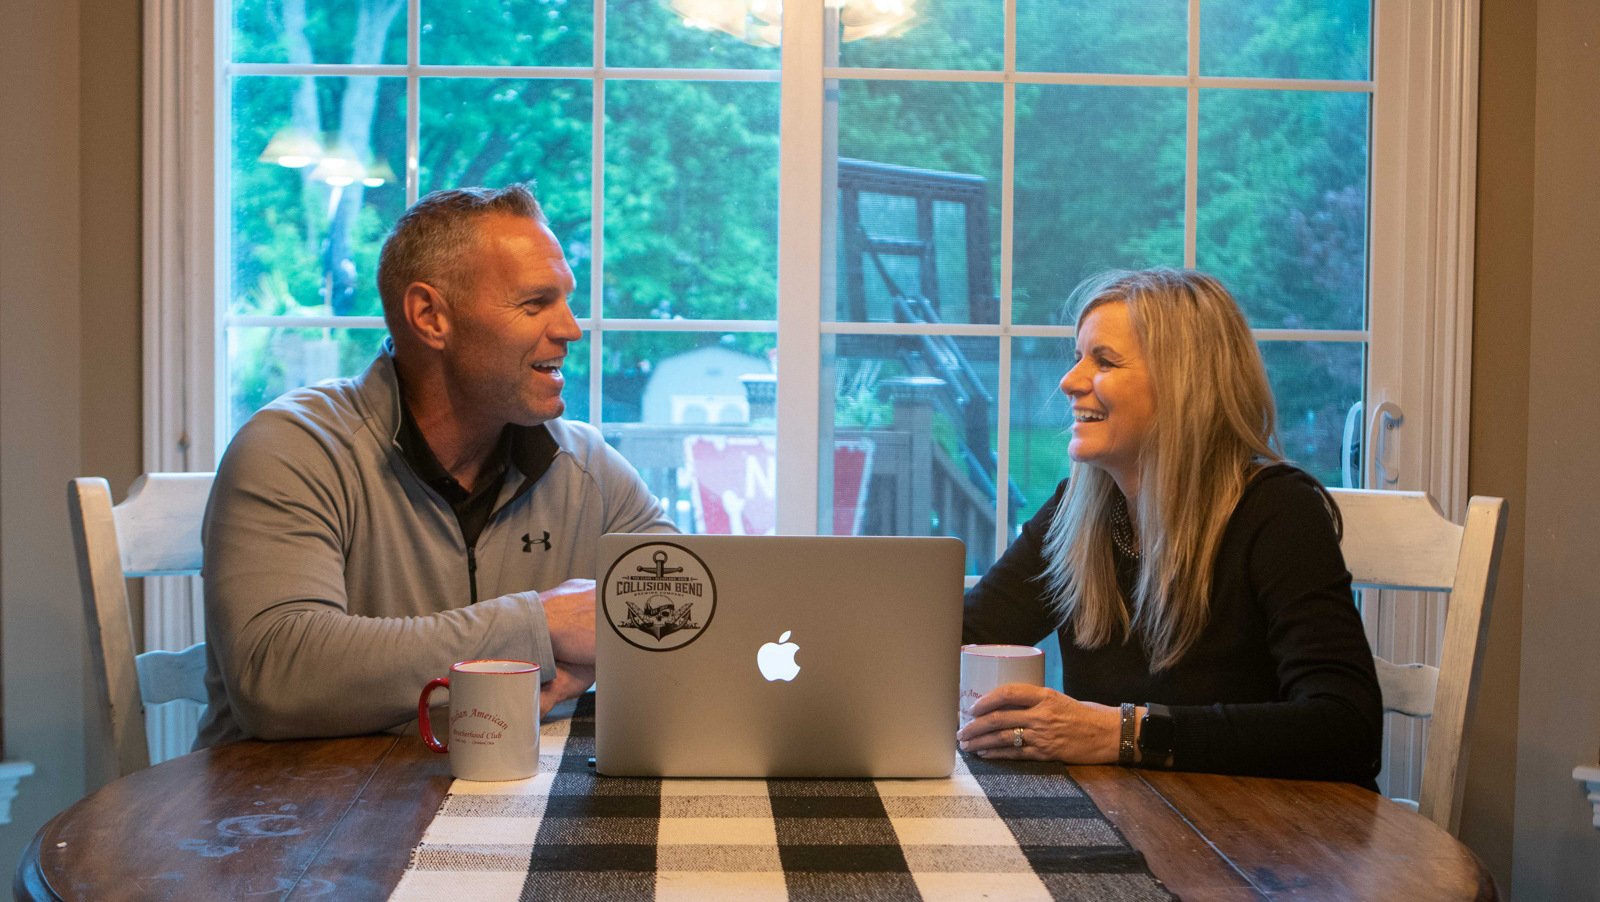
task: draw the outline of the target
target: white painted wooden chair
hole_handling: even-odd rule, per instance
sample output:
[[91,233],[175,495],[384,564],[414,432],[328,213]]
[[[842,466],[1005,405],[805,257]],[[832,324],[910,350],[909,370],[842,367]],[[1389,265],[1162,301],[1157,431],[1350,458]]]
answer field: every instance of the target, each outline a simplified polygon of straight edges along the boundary
[[85,608],[95,687],[101,702],[101,723],[112,744],[95,759],[91,752],[91,775],[98,771],[97,784],[150,766],[143,706],[185,698],[204,703],[205,644],[198,643],[180,652],[154,651],[136,654],[135,628],[130,611],[126,578],[199,574],[202,557],[200,525],[214,475],[209,473],[150,473],[136,480],[123,503],[113,506],[109,484],[102,478],[75,478],[68,485],[68,508]]
[[1500,498],[1475,496],[1470,500],[1463,525],[1448,520],[1427,493],[1336,489],[1331,492],[1343,517],[1342,551],[1356,587],[1448,593],[1439,667],[1395,663],[1374,657],[1386,710],[1429,720],[1417,811],[1454,835],[1458,833],[1467,766],[1466,727],[1474,701],[1506,522],[1506,502]]

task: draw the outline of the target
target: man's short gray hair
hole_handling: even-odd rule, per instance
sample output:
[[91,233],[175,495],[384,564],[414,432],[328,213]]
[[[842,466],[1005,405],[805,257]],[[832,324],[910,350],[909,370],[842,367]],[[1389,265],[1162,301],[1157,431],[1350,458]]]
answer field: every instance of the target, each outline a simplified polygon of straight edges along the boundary
[[403,325],[402,303],[406,287],[417,281],[426,282],[442,290],[470,285],[471,273],[463,268],[462,255],[472,246],[477,219],[494,213],[531,218],[544,225],[549,223],[531,188],[520,183],[497,189],[474,187],[439,190],[420,198],[399,219],[383,244],[378,267],[378,283],[386,324],[392,334],[398,336]]

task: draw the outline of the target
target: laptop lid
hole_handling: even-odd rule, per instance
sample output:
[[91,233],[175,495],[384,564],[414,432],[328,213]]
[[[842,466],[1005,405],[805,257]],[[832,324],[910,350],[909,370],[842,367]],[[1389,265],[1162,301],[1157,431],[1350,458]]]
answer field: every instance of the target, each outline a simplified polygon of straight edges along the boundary
[[949,775],[954,764],[965,546],[955,538],[746,536],[607,534],[599,545],[597,601],[596,767],[601,774],[633,776],[763,777],[929,777]]

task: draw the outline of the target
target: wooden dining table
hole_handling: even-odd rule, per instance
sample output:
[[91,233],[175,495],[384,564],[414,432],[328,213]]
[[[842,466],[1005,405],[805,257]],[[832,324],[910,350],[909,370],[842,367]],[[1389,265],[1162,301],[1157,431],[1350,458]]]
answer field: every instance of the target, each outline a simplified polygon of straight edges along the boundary
[[[13,886],[18,899],[306,898],[383,899],[395,888],[416,845],[451,786],[447,757],[430,753],[416,736],[375,735],[352,738],[274,742],[245,741],[186,755],[119,779],[68,808],[41,828],[20,862]],[[1448,833],[1410,810],[1353,785],[1085,766],[1068,771],[1174,895],[1187,899],[1495,899],[1495,884],[1476,856]]]

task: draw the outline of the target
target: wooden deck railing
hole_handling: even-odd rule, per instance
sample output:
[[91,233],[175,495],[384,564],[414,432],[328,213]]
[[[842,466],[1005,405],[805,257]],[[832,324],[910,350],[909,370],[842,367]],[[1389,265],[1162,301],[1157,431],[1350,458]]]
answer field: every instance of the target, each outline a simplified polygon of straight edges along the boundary
[[[934,436],[932,406],[916,392],[894,392],[893,424],[883,428],[840,428],[833,431],[832,441],[844,446],[870,443],[873,449],[865,503],[857,532],[864,535],[952,535],[966,541],[968,573],[981,573],[993,562],[995,543],[995,501],[967,476],[964,465],[947,453]],[[638,470],[652,491],[662,499],[669,516],[684,531],[695,531],[691,486],[686,467],[684,439],[689,436],[712,435],[776,438],[772,422],[751,424],[662,424],[616,423],[605,425],[605,436]],[[822,511],[821,522],[832,523],[831,511]]]

